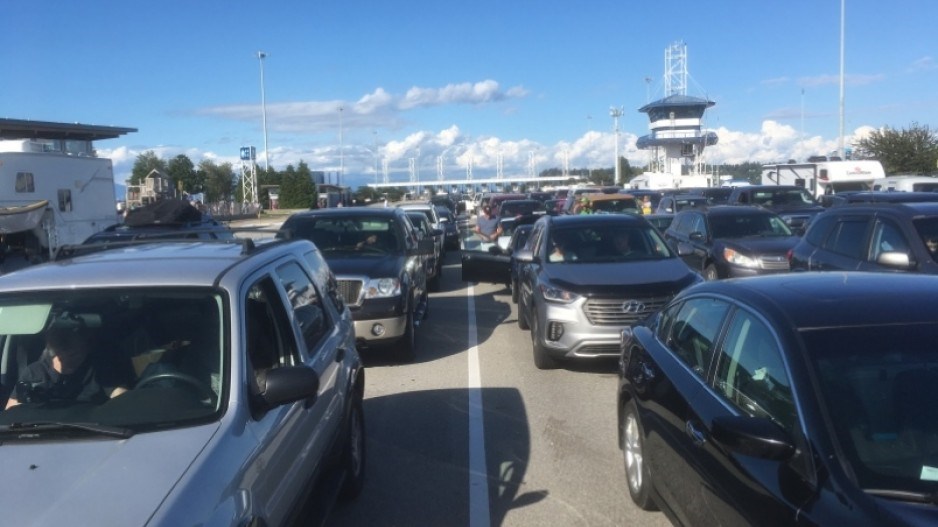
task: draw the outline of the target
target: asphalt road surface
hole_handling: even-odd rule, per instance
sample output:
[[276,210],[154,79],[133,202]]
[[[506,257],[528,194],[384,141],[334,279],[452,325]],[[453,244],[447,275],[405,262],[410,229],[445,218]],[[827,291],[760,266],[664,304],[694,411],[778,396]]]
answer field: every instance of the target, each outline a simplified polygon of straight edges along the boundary
[[417,360],[407,364],[377,350],[363,352],[366,365],[365,411],[367,476],[364,490],[357,500],[336,505],[327,523],[336,526],[574,526],[671,525],[661,513],[641,511],[631,504],[626,486],[622,454],[617,445],[616,400],[617,376],[614,362],[590,364],[543,372],[534,368],[529,332],[517,328],[517,310],[504,286],[461,283],[458,252],[450,251],[446,257],[442,291],[431,294],[429,317],[419,327]]

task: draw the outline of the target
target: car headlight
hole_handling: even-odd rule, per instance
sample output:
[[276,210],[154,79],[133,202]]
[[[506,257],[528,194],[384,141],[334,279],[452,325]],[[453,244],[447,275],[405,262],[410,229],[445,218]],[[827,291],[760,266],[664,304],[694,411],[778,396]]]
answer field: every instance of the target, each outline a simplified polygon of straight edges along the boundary
[[396,278],[380,278],[378,279],[370,279],[365,286],[365,293],[364,298],[387,298],[401,295],[401,287],[400,280]]
[[580,298],[580,295],[555,287],[543,284],[539,284],[539,288],[544,299],[551,302],[566,304],[572,303]]
[[726,261],[732,264],[744,267],[753,268],[758,268],[760,265],[760,260],[757,258],[753,258],[730,248],[724,248],[723,252],[723,256]]

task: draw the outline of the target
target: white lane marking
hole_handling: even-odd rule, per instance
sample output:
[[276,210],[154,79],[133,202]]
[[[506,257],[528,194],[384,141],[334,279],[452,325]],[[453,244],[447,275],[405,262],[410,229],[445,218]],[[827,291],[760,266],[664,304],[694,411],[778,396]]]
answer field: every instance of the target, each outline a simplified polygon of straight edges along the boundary
[[478,351],[478,339],[474,299],[474,287],[470,284],[468,288],[468,381],[469,447],[469,526],[474,527],[490,527],[490,518],[488,484],[484,438],[482,390]]

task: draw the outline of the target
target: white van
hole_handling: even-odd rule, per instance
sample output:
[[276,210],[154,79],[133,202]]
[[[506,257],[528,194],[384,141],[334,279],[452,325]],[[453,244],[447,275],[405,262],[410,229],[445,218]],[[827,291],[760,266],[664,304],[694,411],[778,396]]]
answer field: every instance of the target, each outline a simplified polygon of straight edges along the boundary
[[932,176],[902,175],[895,175],[874,180],[872,190],[875,191],[893,191],[916,192],[934,192],[938,191],[938,177]]

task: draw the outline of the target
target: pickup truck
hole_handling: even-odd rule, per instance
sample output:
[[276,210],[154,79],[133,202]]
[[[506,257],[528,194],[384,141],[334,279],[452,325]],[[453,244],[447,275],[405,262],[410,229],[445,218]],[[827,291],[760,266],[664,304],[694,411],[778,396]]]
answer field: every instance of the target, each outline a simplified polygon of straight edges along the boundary
[[807,226],[814,217],[825,210],[805,188],[797,186],[781,185],[752,185],[735,187],[727,200],[727,205],[753,205],[760,206],[778,214],[788,224],[792,231],[799,235],[803,234]]

